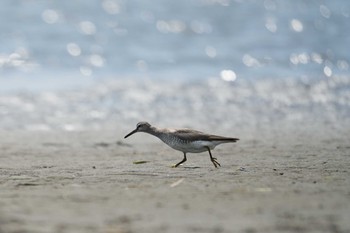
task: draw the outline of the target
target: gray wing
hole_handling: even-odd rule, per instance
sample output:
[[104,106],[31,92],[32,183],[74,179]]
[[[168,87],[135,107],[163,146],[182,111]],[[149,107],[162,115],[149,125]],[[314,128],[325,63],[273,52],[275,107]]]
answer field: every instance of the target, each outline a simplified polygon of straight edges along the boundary
[[189,129],[180,129],[175,131],[178,137],[182,140],[188,141],[195,140],[201,140],[216,141],[220,141],[235,142],[239,140],[238,138],[225,137],[221,136],[206,134],[200,131]]

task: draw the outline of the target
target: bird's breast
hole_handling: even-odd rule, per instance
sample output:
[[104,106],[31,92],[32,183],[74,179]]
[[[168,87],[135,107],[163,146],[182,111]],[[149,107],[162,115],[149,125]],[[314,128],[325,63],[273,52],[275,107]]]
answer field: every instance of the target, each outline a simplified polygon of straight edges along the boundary
[[209,149],[214,149],[217,144],[209,141],[200,141],[202,140],[194,141],[184,140],[180,138],[176,137],[169,137],[161,139],[172,148],[183,152],[194,153],[198,153],[202,152],[207,151],[207,147],[211,148]]

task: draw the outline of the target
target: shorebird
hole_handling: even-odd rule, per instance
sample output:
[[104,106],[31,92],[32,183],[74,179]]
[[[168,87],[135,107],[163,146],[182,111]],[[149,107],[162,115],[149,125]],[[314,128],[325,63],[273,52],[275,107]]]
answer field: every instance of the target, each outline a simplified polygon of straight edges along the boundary
[[184,156],[183,160],[172,166],[177,167],[187,161],[186,154],[189,153],[199,153],[207,151],[209,152],[211,162],[213,163],[215,167],[221,166],[217,159],[212,156],[211,151],[218,145],[224,143],[229,143],[238,141],[240,139],[236,138],[226,137],[208,134],[196,130],[188,129],[177,129],[159,128],[152,126],[147,122],[139,122],[136,127],[137,128],[128,134],[123,138],[126,138],[138,132],[142,132],[150,134],[157,137],[170,147],[176,150],[183,152]]

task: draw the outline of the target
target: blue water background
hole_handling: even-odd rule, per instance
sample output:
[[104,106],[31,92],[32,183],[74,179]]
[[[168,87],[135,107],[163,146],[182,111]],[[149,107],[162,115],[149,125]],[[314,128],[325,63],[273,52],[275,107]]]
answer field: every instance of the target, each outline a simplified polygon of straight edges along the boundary
[[262,78],[293,79],[302,77],[315,78],[348,73],[349,69],[350,2],[345,0],[333,1],[289,1],[259,0],[237,1],[224,0],[134,1],[106,0],[73,1],[5,0],[0,2],[0,89],[43,88],[79,86],[104,79],[147,78],[176,79],[206,79],[212,77],[220,77],[221,70],[232,70],[237,79],[258,79]]
[[77,0],[73,1],[43,0],[1,0],[0,5],[0,129],[50,130],[54,129],[73,130],[96,129],[122,129],[126,131],[140,120],[148,120],[164,126],[186,126],[225,132],[233,128],[243,131],[266,132],[283,127],[294,129],[305,129],[310,126],[318,131],[327,128],[336,132],[350,130],[350,80],[349,69],[350,1],[302,0],[289,1],[279,0],[176,0],[133,1],[121,0]]

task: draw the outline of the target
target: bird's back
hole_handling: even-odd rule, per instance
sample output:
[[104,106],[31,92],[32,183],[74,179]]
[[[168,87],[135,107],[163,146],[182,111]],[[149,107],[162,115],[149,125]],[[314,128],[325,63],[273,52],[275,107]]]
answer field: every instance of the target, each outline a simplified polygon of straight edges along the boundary
[[161,140],[174,149],[185,152],[198,153],[202,152],[207,151],[207,148],[214,149],[218,145],[222,143],[226,143],[235,142],[240,139],[236,138],[225,137],[214,135],[206,134],[200,131],[189,129],[172,129],[165,131],[159,136]]
[[177,129],[179,130],[174,130],[174,134],[181,139],[187,141],[196,141],[200,140],[207,141],[216,141],[231,142],[235,142],[239,140],[238,138],[225,137],[216,135],[208,134],[204,133],[200,131],[189,129]]

